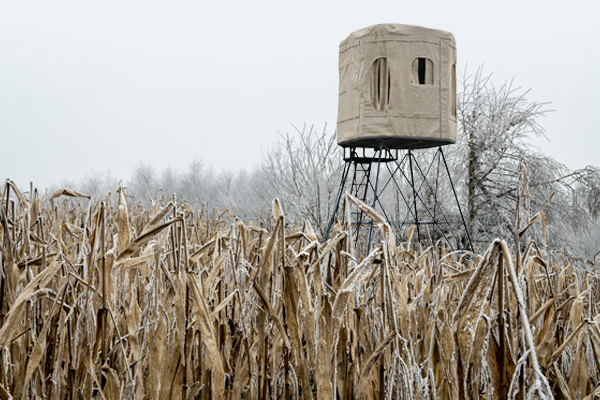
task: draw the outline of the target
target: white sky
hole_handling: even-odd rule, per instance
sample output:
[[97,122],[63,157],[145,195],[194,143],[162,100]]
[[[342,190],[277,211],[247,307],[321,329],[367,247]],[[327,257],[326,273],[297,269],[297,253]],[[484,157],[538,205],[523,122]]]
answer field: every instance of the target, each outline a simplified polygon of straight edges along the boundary
[[326,122],[333,132],[337,116],[338,68],[338,44],[353,31],[374,24],[388,22],[420,25],[452,32],[457,40],[459,70],[467,64],[473,73],[482,63],[498,85],[514,76],[516,85],[531,90],[527,100],[550,103],[554,112],[542,121],[550,141],[534,141],[543,151],[574,169],[590,164],[599,165],[600,136],[598,130],[600,75],[600,31],[597,22],[600,12],[600,1],[529,1],[478,2],[454,1],[268,1],[128,1],[4,1],[0,6],[0,179],[11,178],[26,190],[30,180],[40,188],[65,179],[78,180],[93,169],[102,173],[109,168],[117,179],[127,179],[139,162],[153,164],[158,172],[168,165],[183,170],[194,157],[218,169],[253,168],[265,150],[278,139],[277,131],[293,131],[291,125],[314,124],[321,130]]

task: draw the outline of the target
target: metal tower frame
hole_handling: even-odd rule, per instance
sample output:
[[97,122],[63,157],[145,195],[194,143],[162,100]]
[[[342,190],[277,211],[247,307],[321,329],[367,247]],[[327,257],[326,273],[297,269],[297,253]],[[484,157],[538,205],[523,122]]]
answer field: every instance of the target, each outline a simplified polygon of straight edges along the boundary
[[[355,148],[344,148],[344,157],[345,165],[333,212],[329,221],[325,235],[325,241],[329,238],[347,185],[348,177],[351,176],[349,193],[381,213],[390,225],[396,229],[396,238],[406,225],[415,225],[418,241],[422,244],[423,236],[422,227],[431,226],[437,231],[440,239],[452,249],[456,250],[467,247],[473,252],[473,247],[458,198],[441,145],[435,152],[427,168],[423,169],[416,158],[413,150],[388,149],[383,143],[377,149]],[[370,251],[373,234],[373,220],[354,206],[351,212],[352,238],[358,256],[367,255]],[[442,165],[452,190],[460,216],[460,221],[450,221],[443,207],[438,201],[437,192],[440,170]],[[400,220],[393,220],[381,201],[381,196],[388,187],[397,189],[398,203],[400,196],[405,206],[404,218]],[[453,227],[459,224],[464,230],[467,242],[463,242]],[[435,182],[431,182],[434,170],[436,170]],[[386,177],[382,178],[382,170],[387,171]],[[430,200],[429,205],[423,198],[427,196]],[[404,190],[400,187],[402,182],[406,184]],[[437,160],[437,168],[433,167]]]

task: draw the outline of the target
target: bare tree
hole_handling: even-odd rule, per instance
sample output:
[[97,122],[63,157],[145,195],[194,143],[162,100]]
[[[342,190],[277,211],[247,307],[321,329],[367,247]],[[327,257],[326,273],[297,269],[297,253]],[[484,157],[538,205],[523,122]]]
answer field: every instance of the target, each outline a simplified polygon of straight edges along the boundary
[[179,182],[180,179],[177,172],[176,168],[169,166],[167,166],[160,174],[159,186],[162,191],[164,196],[167,198],[178,191],[180,183]]
[[[533,211],[539,210],[550,197],[554,196],[545,211],[551,230],[562,231],[563,235],[550,235],[555,238],[566,238],[565,231],[572,233],[592,222],[591,210],[599,210],[593,194],[598,188],[598,171],[591,167],[581,170],[570,172],[567,167],[548,156],[533,151],[527,140],[532,136],[545,136],[545,131],[538,121],[548,113],[547,104],[527,101],[525,96],[529,92],[514,86],[512,80],[496,88],[491,79],[491,75],[484,76],[480,68],[474,75],[463,74],[462,90],[458,97],[457,115],[459,128],[457,145],[451,147],[454,163],[454,174],[460,182],[467,182],[463,188],[467,206],[467,218],[472,237],[478,242],[487,242],[495,237],[507,237],[515,234],[515,215],[518,191],[522,185],[523,173],[527,173],[528,197],[526,202]],[[518,170],[521,163],[525,164],[525,170]]]
[[129,184],[130,193],[136,198],[141,201],[147,200],[155,197],[155,192],[159,189],[156,172],[152,165],[141,162],[140,161],[134,172]]
[[206,191],[204,175],[205,175],[205,170],[204,163],[200,160],[194,158],[189,164],[186,172],[181,176],[180,181],[179,193],[185,197],[189,201],[193,201],[202,199],[204,194]]
[[236,171],[230,186],[228,193],[228,201],[230,202],[233,213],[242,219],[256,219],[260,215],[262,210],[269,210],[270,202],[265,202],[265,198],[262,194],[263,190],[261,186],[264,182],[259,176],[259,168],[256,168],[249,172],[243,169]]
[[102,173],[96,170],[92,169],[85,175],[75,187],[77,190],[96,198],[104,196],[109,192],[115,192],[118,185],[117,181],[113,176],[109,167]]
[[336,194],[343,169],[343,161],[340,148],[336,144],[335,135],[327,134],[325,125],[322,133],[318,133],[313,125],[308,128],[305,124],[301,130],[294,126],[297,135],[280,135],[281,141],[264,155],[262,162],[259,167],[259,177],[262,182],[259,196],[263,202],[270,201],[275,197],[280,198],[286,210],[286,214],[292,218],[305,218],[310,221],[312,225],[322,233],[325,231],[329,215],[332,210]]

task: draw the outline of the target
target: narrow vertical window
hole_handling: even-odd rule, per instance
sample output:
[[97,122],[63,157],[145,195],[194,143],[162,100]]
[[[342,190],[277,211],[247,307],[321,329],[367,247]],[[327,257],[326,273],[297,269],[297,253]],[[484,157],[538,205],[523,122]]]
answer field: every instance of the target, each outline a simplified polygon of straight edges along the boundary
[[418,80],[419,84],[425,84],[426,61],[426,59],[424,58],[418,58]]
[[456,68],[454,64],[451,67],[451,80],[450,93],[451,115],[456,118],[457,110],[457,105],[456,72]]
[[410,83],[417,85],[433,85],[433,78],[434,70],[433,63],[431,59],[422,57],[418,57],[413,60],[411,71],[411,76]]
[[390,89],[390,72],[387,58],[381,57],[373,61],[371,68],[371,82],[370,87],[371,103],[374,108],[379,111],[385,111],[389,103]]

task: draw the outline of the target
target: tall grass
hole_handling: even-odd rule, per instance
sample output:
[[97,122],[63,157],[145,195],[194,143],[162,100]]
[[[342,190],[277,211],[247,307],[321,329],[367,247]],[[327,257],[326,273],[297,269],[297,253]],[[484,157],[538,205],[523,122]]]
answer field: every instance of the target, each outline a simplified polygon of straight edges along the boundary
[[88,201],[83,194],[63,189],[47,199],[40,199],[36,192],[22,194],[10,181],[1,194],[0,233],[2,274],[0,288],[0,399],[18,398],[75,399],[267,399],[271,398],[316,399],[379,399],[552,398],[579,399],[600,397],[599,279],[595,265],[575,269],[573,260],[562,253],[551,253],[532,241],[517,256],[504,241],[496,240],[481,254],[453,252],[442,246],[423,248],[411,239],[398,246],[386,223],[356,199],[346,197],[374,217],[384,240],[364,259],[354,260],[345,221],[337,225],[331,239],[321,244],[309,223],[290,227],[276,199],[270,216],[261,222],[240,221],[228,212],[195,212],[186,203],[156,201],[146,210],[121,190],[116,205],[109,198]]

